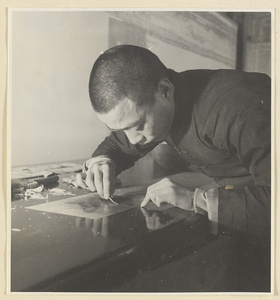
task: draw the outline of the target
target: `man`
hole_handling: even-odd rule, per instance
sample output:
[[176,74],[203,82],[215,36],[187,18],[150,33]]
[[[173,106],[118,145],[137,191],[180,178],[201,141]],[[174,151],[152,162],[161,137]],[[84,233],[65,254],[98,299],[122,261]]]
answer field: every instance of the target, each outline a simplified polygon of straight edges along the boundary
[[271,168],[270,159],[271,151],[270,118],[271,112],[270,97],[270,78],[264,74],[250,73],[234,70],[192,70],[179,73],[165,67],[153,53],[143,48],[129,45],[120,45],[112,48],[103,53],[95,62],[90,76],[89,91],[92,105],[98,116],[112,132],[99,146],[85,165],[85,172],[76,176],[80,186],[97,192],[103,199],[108,199],[114,192],[115,177],[124,170],[133,166],[136,160],[144,156],[163,140],[178,152],[186,162],[196,167],[207,175],[215,179],[216,184],[206,187],[198,187],[193,193],[181,184],[165,179],[149,187],[141,206],[145,206],[151,200],[157,205],[166,202],[187,210],[192,210],[198,213],[207,214],[212,224],[219,224],[219,230],[228,230],[259,233],[270,229],[270,178]]

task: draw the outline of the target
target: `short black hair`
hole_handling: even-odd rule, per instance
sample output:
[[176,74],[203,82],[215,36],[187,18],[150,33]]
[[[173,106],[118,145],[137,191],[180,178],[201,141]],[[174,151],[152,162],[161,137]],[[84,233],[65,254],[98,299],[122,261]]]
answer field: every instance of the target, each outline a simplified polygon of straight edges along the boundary
[[90,75],[89,86],[89,94],[92,105],[95,111],[99,113],[107,113],[117,105],[123,99],[128,98],[139,105],[155,102],[154,95],[158,82],[163,78],[168,77],[168,70],[155,54],[145,48],[129,45],[120,45],[109,49],[99,56],[94,64]]

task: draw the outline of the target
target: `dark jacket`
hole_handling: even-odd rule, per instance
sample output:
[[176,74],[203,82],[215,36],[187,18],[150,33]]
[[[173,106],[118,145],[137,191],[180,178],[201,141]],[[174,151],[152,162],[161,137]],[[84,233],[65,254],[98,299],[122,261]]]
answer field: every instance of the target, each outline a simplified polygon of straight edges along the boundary
[[[197,167],[200,171],[213,178],[220,185],[219,192],[218,212],[220,229],[224,230],[231,229],[239,231],[258,232],[270,229],[271,191],[271,92],[270,78],[266,75],[258,73],[250,73],[234,70],[192,70],[180,73],[169,70],[169,79],[173,82],[175,89],[175,116],[170,135],[174,142],[173,146],[187,163]],[[118,173],[132,166],[136,160],[143,156],[154,148],[156,144],[144,146],[131,145],[123,131],[113,133],[102,142],[92,156],[107,155],[115,162]],[[223,188],[229,185],[234,186],[233,190],[227,190]]]

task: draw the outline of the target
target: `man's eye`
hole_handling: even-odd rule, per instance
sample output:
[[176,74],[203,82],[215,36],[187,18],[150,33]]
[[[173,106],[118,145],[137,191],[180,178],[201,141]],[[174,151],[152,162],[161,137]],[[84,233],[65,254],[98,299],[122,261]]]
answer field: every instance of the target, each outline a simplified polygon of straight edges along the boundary
[[139,131],[143,129],[144,127],[144,123],[141,124],[141,125],[137,127],[136,131]]

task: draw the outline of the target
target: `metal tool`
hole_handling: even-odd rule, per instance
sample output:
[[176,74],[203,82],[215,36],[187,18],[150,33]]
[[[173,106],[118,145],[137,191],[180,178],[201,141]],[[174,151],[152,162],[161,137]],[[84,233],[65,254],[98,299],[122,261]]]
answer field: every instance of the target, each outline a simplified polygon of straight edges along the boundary
[[108,198],[113,204],[118,205],[118,203],[117,203],[113,200],[111,196]]

